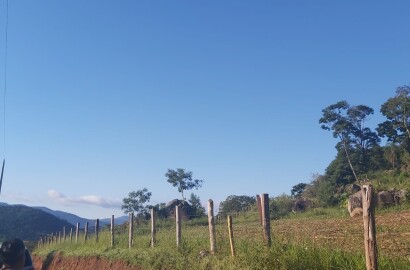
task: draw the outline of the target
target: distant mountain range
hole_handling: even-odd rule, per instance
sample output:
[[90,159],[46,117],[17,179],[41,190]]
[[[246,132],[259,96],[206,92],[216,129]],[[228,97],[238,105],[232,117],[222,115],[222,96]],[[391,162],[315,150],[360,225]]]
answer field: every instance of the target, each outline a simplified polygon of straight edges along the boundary
[[[61,211],[57,211],[44,207],[31,207],[23,205],[8,205],[10,204],[0,202],[0,240],[13,237],[17,237],[26,240],[37,240],[40,236],[54,232],[61,231],[64,226],[68,230],[71,228],[75,229],[76,224],[79,222],[82,229],[87,221],[91,230],[94,226],[96,220],[86,219],[73,214]],[[127,221],[128,221],[128,216],[122,216],[115,219],[115,224],[120,225]],[[110,224],[111,220],[109,217],[104,219],[100,219],[100,226],[104,226]]]
[[[63,220],[65,220],[75,226],[79,222],[82,229],[87,221],[91,227],[96,221],[96,219],[89,219],[83,218],[73,214],[61,211],[55,210],[50,209],[46,207],[36,206],[38,207],[33,207],[33,208],[42,210],[43,211],[51,214]],[[128,216],[122,216],[115,218],[115,223],[116,225],[120,225],[127,221],[128,221]],[[99,221],[100,225],[107,225],[111,223],[111,219],[110,218],[106,218],[104,219],[100,219]]]
[[41,210],[22,205],[9,205],[2,203],[0,206],[0,241],[9,238],[20,238],[24,240],[38,240],[41,236],[62,230],[63,226],[68,230],[74,227],[73,225],[52,215]]

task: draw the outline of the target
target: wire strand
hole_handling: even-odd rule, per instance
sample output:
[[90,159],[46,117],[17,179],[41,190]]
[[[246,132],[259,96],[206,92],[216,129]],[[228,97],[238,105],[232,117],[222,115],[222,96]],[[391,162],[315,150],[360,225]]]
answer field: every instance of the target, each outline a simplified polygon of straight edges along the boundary
[[4,85],[3,106],[3,159],[5,159],[6,153],[6,106],[7,86],[7,68],[8,48],[8,27],[9,7],[9,2],[10,1],[6,0],[6,15],[5,36],[5,51],[4,72]]

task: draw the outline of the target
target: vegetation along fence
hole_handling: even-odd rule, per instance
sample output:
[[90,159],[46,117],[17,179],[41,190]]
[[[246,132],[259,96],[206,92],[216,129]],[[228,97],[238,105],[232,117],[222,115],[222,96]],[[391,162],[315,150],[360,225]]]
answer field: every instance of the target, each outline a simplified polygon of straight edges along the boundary
[[[235,234],[235,229],[241,230],[240,235],[249,234],[253,234],[254,239],[259,239],[267,246],[272,246],[271,229],[269,211],[269,198],[268,194],[261,194],[257,199],[258,211],[257,215],[259,220],[258,224],[254,224],[257,229],[252,231],[241,227],[235,227],[232,215],[226,216],[226,221],[214,217],[213,200],[208,200],[208,220],[200,219],[196,221],[190,221],[182,220],[181,210],[179,206],[176,206],[174,218],[158,219],[154,209],[151,210],[151,216],[150,220],[143,220],[135,219],[133,214],[129,214],[129,222],[125,224],[115,226],[114,221],[114,216],[111,217],[111,224],[101,228],[98,218],[90,231],[88,222],[84,224],[84,229],[80,229],[80,225],[78,222],[74,232],[71,227],[68,233],[64,227],[61,232],[53,232],[41,238],[37,245],[41,248],[45,246],[54,245],[63,242],[71,242],[79,244],[93,241],[99,244],[115,247],[121,243],[127,242],[129,250],[135,245],[145,246],[148,248],[154,248],[163,241],[172,241],[172,239],[164,239],[169,236],[169,230],[175,230],[175,246],[180,247],[184,241],[195,241],[196,238],[203,237],[207,234],[209,235],[209,251],[201,251],[204,255],[219,253],[218,239],[225,237],[229,238],[228,244],[224,245],[224,249],[229,246],[231,257],[237,256]],[[378,268],[375,213],[373,186],[369,185],[363,185],[362,189],[363,207],[363,235],[366,266],[367,270],[374,270]],[[184,235],[184,230],[185,226],[194,226],[198,229],[193,233]],[[123,241],[126,236],[127,241]]]

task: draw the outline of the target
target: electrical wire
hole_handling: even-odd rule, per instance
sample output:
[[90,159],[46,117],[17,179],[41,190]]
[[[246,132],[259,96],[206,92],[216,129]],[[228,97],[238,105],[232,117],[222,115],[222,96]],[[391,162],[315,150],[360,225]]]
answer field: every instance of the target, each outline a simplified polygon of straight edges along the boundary
[[6,106],[7,84],[7,69],[8,47],[8,26],[9,4],[8,0],[6,0],[6,15],[5,36],[5,54],[4,59],[5,57],[4,66],[4,85],[3,106],[3,160],[1,173],[0,180],[0,194],[2,185],[4,170],[5,163],[6,149]]
[[6,151],[6,106],[7,86],[7,70],[8,50],[8,27],[9,7],[9,2],[10,1],[6,0],[6,14],[5,35],[5,57],[4,66],[4,85],[3,106],[3,159],[5,159]]

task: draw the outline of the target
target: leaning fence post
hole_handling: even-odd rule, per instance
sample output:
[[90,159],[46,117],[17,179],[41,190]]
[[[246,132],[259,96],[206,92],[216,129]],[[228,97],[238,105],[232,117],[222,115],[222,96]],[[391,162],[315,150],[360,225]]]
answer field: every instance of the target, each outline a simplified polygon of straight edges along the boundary
[[79,233],[79,229],[80,223],[77,223],[76,226],[76,244],[78,241]]
[[261,195],[262,214],[263,218],[262,226],[263,225],[264,238],[266,242],[269,247],[271,246],[270,224],[269,202],[269,195],[265,193]]
[[86,242],[88,237],[88,220],[85,224],[84,235],[84,242]]
[[99,240],[99,219],[96,219],[95,226],[95,230],[96,242],[100,241]]
[[234,242],[233,229],[232,220],[232,216],[228,215],[227,217],[228,223],[228,229],[230,242],[231,252],[232,257],[235,257],[235,251]]
[[213,211],[213,203],[212,199],[209,199],[208,202],[208,219],[210,238],[210,250],[211,254],[214,254],[216,250],[216,240],[215,227],[215,223]]
[[152,208],[151,211],[151,247],[154,247],[156,239],[156,213],[155,208]]
[[134,221],[133,223],[134,217],[134,213],[132,212],[130,213],[129,214],[129,242],[128,240],[129,249],[131,249],[133,242],[133,227]]
[[178,205],[177,204],[175,209],[176,219],[176,243],[177,247],[179,247],[181,242],[181,219],[180,206]]
[[112,215],[111,220],[111,247],[114,247],[114,215]]
[[374,194],[372,185],[363,185],[362,190],[363,219],[364,229],[364,239],[366,262],[366,270],[378,270],[377,259],[377,250],[376,235],[374,203]]

